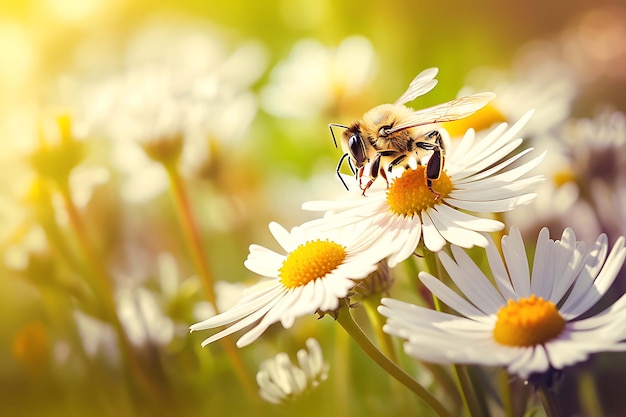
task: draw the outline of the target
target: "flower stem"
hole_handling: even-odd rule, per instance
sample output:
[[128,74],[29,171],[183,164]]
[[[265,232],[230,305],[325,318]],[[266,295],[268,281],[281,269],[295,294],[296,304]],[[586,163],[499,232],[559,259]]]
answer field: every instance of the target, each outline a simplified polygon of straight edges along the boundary
[[506,417],[515,417],[511,386],[509,382],[509,377],[508,373],[504,370],[499,370],[497,377],[498,384],[500,388],[500,397],[502,401],[502,404]]
[[599,400],[598,391],[592,374],[588,370],[583,370],[578,379],[578,391],[581,404],[585,416],[594,417],[600,417],[605,415],[602,409],[602,406]]
[[[216,298],[213,277],[211,273],[204,246],[193,210],[190,202],[185,184],[174,162],[171,164],[163,163],[169,179],[170,186],[182,231],[195,268],[201,281],[205,296],[217,314],[219,310]],[[243,361],[236,346],[231,337],[220,339],[221,345],[228,356],[244,388],[251,399],[257,400],[256,386]]]
[[540,397],[547,417],[562,417],[562,413],[559,405],[557,400],[556,393],[552,390],[541,383],[538,388],[538,393]]
[[350,364],[349,335],[336,326],[333,355],[335,359],[333,367],[334,383],[333,389],[335,404],[334,410],[338,416],[349,417],[352,415],[348,388],[350,384],[349,376],[350,372]]
[[99,294],[104,301],[105,314],[113,326],[119,339],[122,356],[139,384],[152,398],[167,402],[163,388],[154,381],[157,380],[147,373],[141,364],[128,338],[117,313],[111,281],[106,268],[88,236],[87,231],[77,208],[73,200],[68,183],[59,183],[59,190],[64,202],[70,225],[78,241],[79,245],[89,269],[96,279],[95,285]]
[[[452,365],[454,376],[457,382],[458,390],[463,402],[467,415],[472,416],[481,416],[482,414],[475,392],[473,389],[466,367],[458,364]],[[425,249],[424,252],[424,261],[427,272],[434,276],[438,277],[443,280],[448,276],[444,273],[440,262],[435,253]],[[437,311],[443,311],[443,306],[437,297],[433,293],[433,303]]]
[[480,407],[468,373],[467,367],[462,365],[454,364],[453,367],[453,371],[458,384],[460,393],[468,415],[474,417],[483,416],[483,413]]
[[418,383],[380,351],[376,347],[367,337],[359,326],[352,317],[346,300],[344,299],[337,316],[338,322],[369,357],[388,373],[404,385],[430,406],[440,417],[451,417],[451,415],[441,403],[427,390]]
[[[393,362],[397,364],[398,360],[391,336],[383,331],[384,320],[382,315],[378,312],[377,308],[380,304],[380,296],[377,294],[372,294],[364,299],[362,303],[364,307],[379,346],[383,354]],[[400,404],[405,405],[409,405],[409,399],[407,390],[399,389],[400,384],[395,378],[391,378],[390,383],[390,387],[396,401]]]
[[372,295],[364,299],[362,303],[365,308],[366,313],[371,324],[375,335],[378,341],[383,354],[387,356],[391,361],[397,362],[397,357],[390,334],[385,333],[382,329],[384,323],[382,315],[378,312],[377,308],[380,303],[380,297]]
[[192,261],[201,281],[204,292],[207,299],[217,314],[219,311],[215,295],[214,282],[205,253],[204,247],[193,211],[190,202],[184,182],[175,164],[164,164],[170,182],[170,186],[184,238],[191,256]]

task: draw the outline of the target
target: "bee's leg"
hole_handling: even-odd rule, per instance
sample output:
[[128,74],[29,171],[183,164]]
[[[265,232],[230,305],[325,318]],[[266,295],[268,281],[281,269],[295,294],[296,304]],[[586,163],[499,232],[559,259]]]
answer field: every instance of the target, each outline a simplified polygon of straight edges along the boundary
[[429,151],[433,151],[437,149],[444,151],[443,140],[441,133],[437,130],[433,130],[423,135],[421,140],[415,141],[415,147]]
[[432,181],[439,179],[443,170],[444,158],[441,148],[438,148],[433,151],[432,155],[429,159],[425,171],[427,185],[430,191],[434,193],[437,200],[440,196],[440,194],[432,188]]
[[427,133],[423,136],[425,140],[423,141],[417,141],[415,145],[421,149],[433,152],[428,161],[425,171],[426,182],[429,190],[435,194],[437,198],[441,195],[432,188],[432,181],[439,179],[443,170],[444,162],[444,152],[442,136],[439,131],[434,130]]
[[[378,152],[371,162],[370,169],[370,180],[366,183],[365,187],[361,187],[362,195],[365,196],[365,193],[374,182],[377,178],[380,170],[381,157],[382,155]],[[362,170],[361,175],[362,177]]]
[[392,160],[388,165],[387,169],[390,174],[394,168],[400,164],[400,163],[406,159],[406,154],[401,154],[401,155]]
[[359,184],[359,188],[363,189],[362,188],[360,184],[361,184],[361,180],[364,174],[364,172],[365,166],[363,166],[359,168],[354,175],[355,175],[355,181]]
[[[416,141],[415,145],[423,149],[430,150],[437,148],[444,149],[443,143],[443,139],[441,133],[437,130],[433,130],[423,135],[421,140]],[[432,147],[428,147],[429,144]]]
[[[344,161],[349,155],[348,153],[345,153],[340,159],[336,168],[336,173],[338,177],[342,183],[345,188],[349,191],[349,188],[344,180],[341,175],[340,172],[341,167]],[[352,166],[349,157],[348,159],[348,163],[352,171],[354,172],[354,170]]]

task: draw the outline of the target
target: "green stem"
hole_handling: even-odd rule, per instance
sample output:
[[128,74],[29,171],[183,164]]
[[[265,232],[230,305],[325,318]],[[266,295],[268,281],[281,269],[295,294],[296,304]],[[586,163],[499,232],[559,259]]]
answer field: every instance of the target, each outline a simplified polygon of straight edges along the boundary
[[[461,365],[452,364],[453,373],[457,382],[458,390],[463,402],[467,416],[482,416],[481,410],[470,380],[466,367]],[[448,277],[444,274],[443,269],[435,253],[424,248],[424,260],[426,271],[442,280]],[[443,306],[438,298],[433,293],[433,303],[437,311],[443,311]]]
[[483,416],[483,413],[478,401],[466,366],[455,364],[453,366],[453,370],[466,410],[469,416]]
[[451,415],[441,403],[427,390],[418,383],[410,376],[400,368],[386,356],[380,352],[372,342],[367,337],[352,317],[346,300],[344,299],[341,307],[338,312],[337,321],[369,357],[388,373],[409,389],[425,402],[441,417],[451,417]]
[[350,372],[350,363],[349,336],[338,327],[336,327],[335,335],[334,352],[333,351],[334,362],[333,366],[334,392],[335,405],[334,410],[338,416],[351,417],[350,397],[348,389],[351,385],[349,378]]
[[552,390],[541,384],[538,389],[538,393],[540,397],[547,417],[562,417],[562,413],[557,400],[556,393]]
[[503,407],[506,417],[515,417],[511,387],[509,381],[509,377],[508,373],[504,370],[499,370],[497,377],[498,384],[500,387],[500,397],[503,403]]
[[[170,186],[184,238],[197,273],[200,278],[206,298],[213,307],[216,314],[220,312],[217,305],[214,283],[203,243],[185,184],[175,164],[169,164],[163,163],[169,178]],[[243,361],[236,346],[231,337],[227,337],[220,340],[221,345],[231,361],[235,371],[250,399],[255,401],[259,398],[256,393],[256,386]]]
[[[383,326],[385,321],[382,315],[378,312],[377,308],[380,304],[380,296],[377,294],[372,294],[363,300],[362,304],[364,307],[379,346],[383,354],[393,362],[398,364],[398,360],[391,336],[383,331]],[[410,401],[407,391],[400,388],[400,383],[390,375],[390,388],[397,403],[407,407]]]
[[99,294],[103,298],[106,315],[112,324],[119,339],[122,356],[139,384],[152,398],[166,401],[162,387],[156,383],[154,378],[147,374],[136,355],[119,318],[115,304],[111,280],[101,259],[90,240],[78,210],[74,203],[68,183],[59,184],[60,192],[64,201],[70,225],[78,241],[81,250],[90,270],[95,277]]
[[214,286],[214,280],[210,270],[203,243],[200,234],[196,219],[193,212],[184,182],[174,163],[171,165],[164,165],[169,178],[170,186],[184,238],[195,268],[201,281],[204,292],[207,299],[214,309],[215,313],[219,313],[216,298]]
[[600,417],[605,415],[602,409],[602,406],[600,402],[596,385],[593,377],[590,372],[585,370],[581,372],[580,376],[578,379],[578,391],[581,404],[584,411],[583,415],[590,417]]
[[365,308],[366,313],[371,324],[375,335],[378,341],[383,354],[390,358],[393,362],[397,362],[397,357],[393,343],[390,335],[384,332],[382,329],[384,322],[383,316],[378,312],[377,308],[380,303],[380,297],[372,295],[363,300],[362,304]]

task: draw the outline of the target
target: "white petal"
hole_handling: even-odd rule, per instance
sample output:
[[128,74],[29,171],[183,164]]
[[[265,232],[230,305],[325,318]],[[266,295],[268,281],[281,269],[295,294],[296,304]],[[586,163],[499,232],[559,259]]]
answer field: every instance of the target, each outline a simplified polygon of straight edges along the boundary
[[[573,313],[578,313],[582,314],[595,305],[599,300],[608,290],[620,271],[624,263],[626,256],[626,248],[624,248],[624,238],[620,237],[614,246],[603,265],[601,270],[593,282],[593,287],[588,291],[584,295],[575,307]],[[579,280],[583,277],[581,273]]]
[[264,291],[255,292],[252,297],[248,296],[241,299],[236,305],[224,312],[209,318],[208,319],[190,326],[191,331],[205,330],[214,328],[229,324],[241,319],[251,314],[255,311],[271,303],[285,291],[281,284],[276,284],[262,290]]
[[[459,313],[467,317],[482,317],[486,315],[473,305],[446,286],[441,281],[430,274],[425,272],[419,272],[419,278],[426,287],[444,303]],[[446,255],[443,251],[440,255]]]
[[480,218],[457,210],[445,204],[441,204],[434,207],[438,212],[447,217],[450,221],[459,226],[472,230],[480,232],[493,232],[501,230],[504,226],[503,223],[496,220]]
[[486,248],[486,253],[491,272],[500,292],[505,300],[517,298],[509,277],[507,270],[497,249],[490,236],[486,236],[490,243]]
[[486,201],[477,201],[461,200],[449,197],[445,198],[445,202],[449,203],[452,206],[462,209],[477,212],[491,212],[493,213],[509,211],[519,206],[528,204],[536,198],[536,193],[530,193],[514,197],[500,200]]
[[512,227],[508,236],[502,237],[502,248],[503,252],[515,292],[517,296],[522,298],[530,296],[530,278],[528,262],[525,249],[519,229]]
[[[270,231],[276,240],[279,244],[285,251],[289,253],[298,247],[296,246],[299,244],[293,241],[290,233],[286,229],[276,222],[270,222],[269,227]],[[298,242],[303,243],[305,242]]]
[[458,226],[453,223],[446,217],[433,208],[429,208],[427,212],[440,234],[449,242],[461,247],[468,248],[475,246],[479,246],[483,247],[487,245],[487,241],[485,237],[479,233]]
[[446,241],[441,235],[426,212],[422,212],[421,215],[423,236],[425,245],[430,251],[435,252],[441,250],[446,243]]

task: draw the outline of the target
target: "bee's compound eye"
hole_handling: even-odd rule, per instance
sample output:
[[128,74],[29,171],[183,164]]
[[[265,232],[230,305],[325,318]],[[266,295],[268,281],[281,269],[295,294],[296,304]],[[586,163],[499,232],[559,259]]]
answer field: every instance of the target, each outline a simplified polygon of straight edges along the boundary
[[354,159],[357,165],[362,165],[365,161],[365,154],[363,145],[361,137],[356,134],[354,134],[349,138],[348,145],[351,155]]

